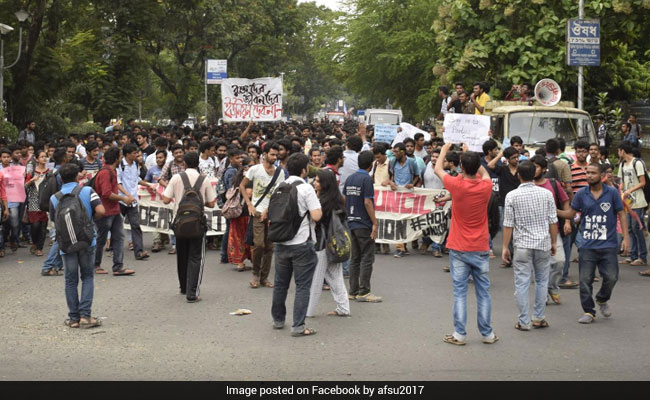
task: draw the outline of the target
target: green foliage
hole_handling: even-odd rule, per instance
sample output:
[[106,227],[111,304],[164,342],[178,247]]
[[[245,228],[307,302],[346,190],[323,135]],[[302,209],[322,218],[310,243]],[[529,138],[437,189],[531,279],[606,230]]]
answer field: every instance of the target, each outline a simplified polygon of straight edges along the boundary
[[16,140],[19,134],[18,128],[10,122],[6,121],[2,110],[0,110],[0,137],[5,139],[9,142],[12,142]]
[[103,132],[104,128],[98,124],[91,121],[75,124],[69,128],[69,132],[74,133],[85,134],[91,132],[97,132],[95,131]]

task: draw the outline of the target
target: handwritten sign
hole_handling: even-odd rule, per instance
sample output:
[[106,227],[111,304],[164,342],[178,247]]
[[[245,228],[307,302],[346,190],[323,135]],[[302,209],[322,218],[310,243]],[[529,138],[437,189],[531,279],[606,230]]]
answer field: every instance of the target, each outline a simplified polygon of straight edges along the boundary
[[8,202],[24,202],[26,198],[25,185],[25,166],[9,166],[1,170],[1,172],[5,178],[6,192]]
[[282,78],[262,78],[252,79],[232,78],[222,80],[222,101],[223,119],[228,122],[245,121],[276,121],[281,119],[282,113]]
[[447,113],[444,119],[444,141],[458,144],[463,143],[467,145],[470,151],[478,152],[482,152],[482,144],[489,139],[488,132],[490,128],[490,117],[487,116],[467,114]]
[[394,140],[398,132],[397,133],[398,125],[381,124],[379,125],[375,125],[374,130],[374,138],[375,142],[379,142],[390,143]]

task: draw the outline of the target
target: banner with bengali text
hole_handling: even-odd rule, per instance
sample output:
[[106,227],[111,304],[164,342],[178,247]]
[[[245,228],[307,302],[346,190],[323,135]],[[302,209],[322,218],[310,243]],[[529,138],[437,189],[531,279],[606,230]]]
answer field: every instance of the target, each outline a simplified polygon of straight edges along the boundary
[[223,80],[221,86],[223,118],[225,122],[252,121],[276,121],[281,119],[282,113],[282,99],[283,91],[281,78],[260,78],[254,79],[230,78]]

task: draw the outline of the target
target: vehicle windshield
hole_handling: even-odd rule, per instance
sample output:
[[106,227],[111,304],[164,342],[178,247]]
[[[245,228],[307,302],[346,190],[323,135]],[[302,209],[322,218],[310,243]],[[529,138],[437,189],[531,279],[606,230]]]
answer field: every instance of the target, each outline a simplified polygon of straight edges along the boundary
[[369,124],[374,125],[386,124],[395,125],[399,124],[399,115],[395,114],[384,114],[374,113],[369,115]]
[[561,137],[565,139],[567,145],[572,146],[578,139],[585,139],[590,143],[597,142],[592,122],[587,115],[563,112],[552,112],[540,111],[530,112],[517,112],[510,115],[508,131],[510,137],[515,136],[520,136],[525,145],[543,145],[548,139]]

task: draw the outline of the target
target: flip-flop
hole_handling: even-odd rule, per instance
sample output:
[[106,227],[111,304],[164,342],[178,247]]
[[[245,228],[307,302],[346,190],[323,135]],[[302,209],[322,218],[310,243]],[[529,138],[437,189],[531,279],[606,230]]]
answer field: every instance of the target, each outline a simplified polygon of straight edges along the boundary
[[533,328],[545,328],[549,327],[549,326],[548,322],[544,319],[540,321],[534,321],[532,324]]
[[66,319],[64,322],[65,326],[70,327],[68,328],[73,328],[75,329],[80,327],[80,325],[79,321],[74,321],[70,319]]
[[514,327],[516,329],[521,331],[525,331],[525,332],[530,330],[530,328],[527,329],[522,326],[519,322],[517,322]]
[[457,339],[452,335],[446,335],[443,337],[443,341],[446,343],[454,344],[455,345],[462,346],[466,344],[465,341],[462,341]]
[[639,272],[639,275],[643,276],[650,277],[650,269],[648,270]]
[[81,322],[80,320],[80,328],[85,329],[87,329],[101,326],[103,322],[95,317],[89,317],[87,323]]
[[310,328],[305,328],[303,331],[299,332],[294,332],[290,334],[294,337],[311,336],[312,336],[316,334],[317,332],[314,330]]
[[335,311],[328,312],[327,316],[334,316],[345,317],[349,317],[352,315],[348,314],[345,314],[339,313],[336,311]]

